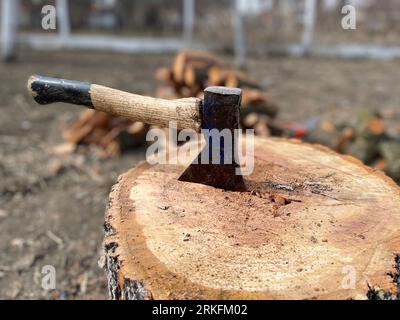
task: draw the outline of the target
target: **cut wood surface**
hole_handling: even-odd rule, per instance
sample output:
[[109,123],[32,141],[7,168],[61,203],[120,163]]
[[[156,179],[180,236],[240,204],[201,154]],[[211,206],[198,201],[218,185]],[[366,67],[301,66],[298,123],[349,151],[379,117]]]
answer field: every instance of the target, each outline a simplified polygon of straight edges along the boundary
[[352,157],[340,155],[324,147],[302,143],[298,141],[273,138],[265,139],[255,138],[255,170],[246,180],[247,192],[226,191],[199,184],[177,181],[185,165],[150,165],[143,163],[120,177],[111,194],[105,222],[105,263],[111,297],[115,299],[285,299],[364,299],[372,286],[395,293],[395,258],[400,252],[400,190],[396,184],[382,173],[365,166]]

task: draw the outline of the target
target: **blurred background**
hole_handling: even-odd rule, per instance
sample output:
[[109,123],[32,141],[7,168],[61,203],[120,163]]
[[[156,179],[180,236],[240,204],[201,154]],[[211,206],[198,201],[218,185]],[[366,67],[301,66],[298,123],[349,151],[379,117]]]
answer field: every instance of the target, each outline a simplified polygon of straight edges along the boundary
[[[400,91],[398,87],[400,68],[400,2],[395,0],[200,0],[131,0],[35,0],[0,0],[1,51],[0,80],[0,299],[108,299],[105,274],[101,268],[102,262],[103,217],[111,187],[119,175],[144,159],[146,147],[145,137],[148,127],[140,123],[132,123],[71,105],[37,106],[27,94],[26,81],[32,73],[91,82],[135,93],[168,98],[199,96],[206,85],[227,85],[243,87],[243,112],[241,120],[243,128],[254,128],[257,135],[293,137],[325,145],[339,152],[352,155],[378,170],[382,170],[400,183]],[[42,286],[42,268],[48,264],[56,269],[56,289],[47,291]],[[355,25],[346,29],[351,20],[354,7]]]

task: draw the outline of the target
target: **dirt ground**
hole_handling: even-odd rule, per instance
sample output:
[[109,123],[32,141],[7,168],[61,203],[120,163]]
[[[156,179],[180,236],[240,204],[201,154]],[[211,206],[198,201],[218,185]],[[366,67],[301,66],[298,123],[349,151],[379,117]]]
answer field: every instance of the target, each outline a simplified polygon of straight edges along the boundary
[[[98,266],[103,236],[102,223],[109,192],[118,175],[134,165],[145,156],[144,146],[114,159],[99,159],[95,150],[66,155],[60,154],[55,147],[62,143],[62,129],[78,115],[80,108],[63,104],[55,106],[38,106],[28,96],[25,89],[26,80],[33,73],[88,81],[138,93],[152,94],[155,89],[153,75],[156,68],[171,63],[172,55],[125,55],[102,53],[88,53],[66,52],[61,53],[21,52],[16,63],[0,65],[0,227],[0,299],[108,299],[104,271]],[[361,60],[351,61],[290,58],[257,58],[249,61],[248,68],[268,89],[272,98],[280,107],[280,117],[289,120],[303,120],[318,113],[335,121],[352,120],[359,108],[395,108],[400,106],[400,91],[398,87],[398,76],[400,72],[400,61],[375,61]],[[42,268],[47,265],[55,266],[56,273],[56,289],[49,291],[42,289]]]

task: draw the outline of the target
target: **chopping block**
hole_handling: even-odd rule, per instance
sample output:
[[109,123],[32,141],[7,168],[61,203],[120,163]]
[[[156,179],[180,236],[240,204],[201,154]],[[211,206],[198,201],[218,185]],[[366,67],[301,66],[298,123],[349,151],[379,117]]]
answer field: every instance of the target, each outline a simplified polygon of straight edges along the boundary
[[400,188],[387,176],[364,165],[354,158],[338,154],[325,147],[303,143],[297,140],[255,137],[255,157],[254,172],[245,178],[246,190],[230,191],[178,180],[179,174],[186,167],[177,165],[150,165],[143,163],[120,176],[110,195],[110,200],[105,219],[104,255],[110,295],[114,299],[365,299],[380,290],[396,295],[400,258]]

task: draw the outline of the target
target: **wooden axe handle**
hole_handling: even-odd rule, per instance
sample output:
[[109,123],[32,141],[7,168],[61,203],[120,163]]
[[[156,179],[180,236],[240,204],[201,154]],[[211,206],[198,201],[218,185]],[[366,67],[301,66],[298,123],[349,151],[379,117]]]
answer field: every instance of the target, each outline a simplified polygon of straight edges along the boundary
[[201,110],[202,100],[198,98],[187,98],[172,100],[161,99],[133,94],[99,85],[76,81],[32,75],[28,82],[28,90],[34,98],[39,104],[48,104],[56,102],[63,102],[86,106],[90,108],[108,113],[115,116],[120,116],[135,121],[140,121],[149,124],[164,127],[168,127],[170,121],[176,121],[178,129],[195,129],[198,133],[201,129]]

